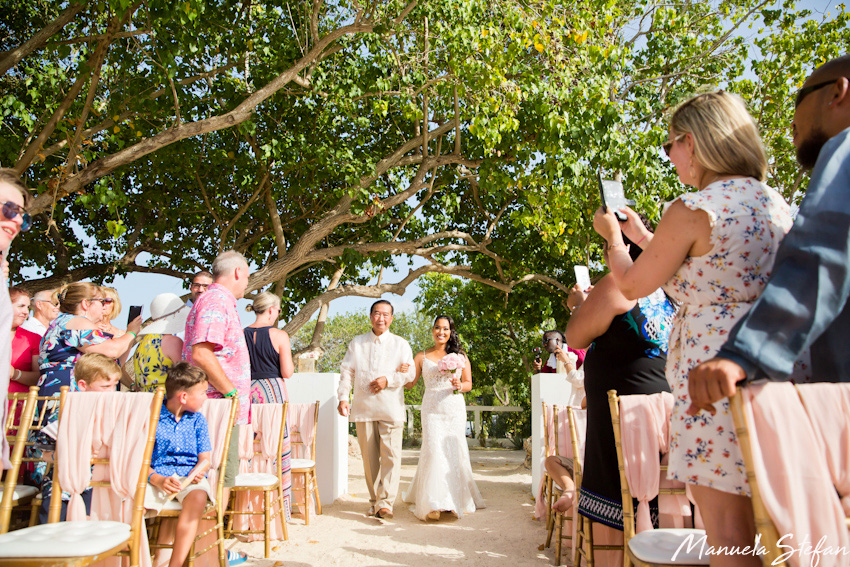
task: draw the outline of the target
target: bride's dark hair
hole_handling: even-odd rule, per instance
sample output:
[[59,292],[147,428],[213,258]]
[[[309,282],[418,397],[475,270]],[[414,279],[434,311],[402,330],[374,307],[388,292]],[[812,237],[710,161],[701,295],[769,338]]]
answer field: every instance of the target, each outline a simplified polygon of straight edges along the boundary
[[463,354],[463,350],[461,347],[458,335],[456,331],[453,319],[447,315],[438,315],[435,319],[432,328],[434,327],[439,319],[444,319],[448,322],[450,330],[450,336],[446,345],[446,354],[454,353]]

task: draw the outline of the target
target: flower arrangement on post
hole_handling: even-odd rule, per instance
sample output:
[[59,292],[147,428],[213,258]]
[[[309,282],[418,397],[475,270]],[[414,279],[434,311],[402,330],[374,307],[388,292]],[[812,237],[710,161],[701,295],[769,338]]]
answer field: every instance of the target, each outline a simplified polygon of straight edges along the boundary
[[[465,366],[465,357],[457,353],[449,353],[438,362],[438,367],[442,375],[446,375],[451,374],[458,375]],[[455,389],[453,393],[457,394],[461,393],[459,389]]]

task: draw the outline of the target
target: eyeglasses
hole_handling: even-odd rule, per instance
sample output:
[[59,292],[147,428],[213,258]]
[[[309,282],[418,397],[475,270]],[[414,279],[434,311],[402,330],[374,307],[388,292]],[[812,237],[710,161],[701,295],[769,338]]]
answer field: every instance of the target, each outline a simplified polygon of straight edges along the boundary
[[841,79],[839,78],[827,81],[801,88],[797,93],[795,99],[795,109],[800,105],[804,98],[813,92],[831,84],[835,83]]
[[371,312],[370,316],[377,319],[379,318],[388,319],[392,318],[393,315],[391,313]]
[[95,302],[95,301],[99,302],[103,305],[107,305],[111,304],[115,301],[114,300],[110,298],[92,298],[88,300],[91,302]]
[[22,221],[20,231],[25,232],[30,229],[32,222],[30,214],[25,211],[25,209],[16,203],[9,201],[2,204],[2,215],[8,220],[14,220],[16,216],[21,215]]
[[202,289],[206,290],[209,286],[210,284],[191,283],[190,289]]
[[687,134],[680,134],[680,135],[671,140],[666,141],[661,145],[666,155],[669,157],[673,144],[682,138]]
[[49,300],[39,299],[35,299],[34,302],[45,302],[49,303],[55,307],[57,307],[59,306],[59,302],[57,302]]

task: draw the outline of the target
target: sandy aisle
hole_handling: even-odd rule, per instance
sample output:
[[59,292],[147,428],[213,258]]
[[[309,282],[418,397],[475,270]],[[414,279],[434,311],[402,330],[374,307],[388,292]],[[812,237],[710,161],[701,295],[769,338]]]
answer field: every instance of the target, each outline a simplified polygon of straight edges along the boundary
[[[289,542],[274,542],[271,559],[251,559],[245,567],[352,566],[444,565],[451,562],[477,566],[540,566],[553,564],[554,550],[538,551],[538,547],[545,539],[544,524],[532,519],[533,503],[528,491],[531,475],[522,465],[525,453],[521,451],[473,450],[471,456],[474,476],[488,507],[458,520],[450,515],[437,522],[423,522],[417,519],[399,497],[395,507],[395,519],[386,521],[364,516],[369,507],[361,460],[349,459],[349,493],[331,505],[323,508],[323,515],[311,517],[311,526],[306,526],[298,516],[289,527]],[[418,459],[418,450],[404,450],[400,494],[411,482]],[[254,557],[263,558],[263,542],[237,543],[234,547]]]

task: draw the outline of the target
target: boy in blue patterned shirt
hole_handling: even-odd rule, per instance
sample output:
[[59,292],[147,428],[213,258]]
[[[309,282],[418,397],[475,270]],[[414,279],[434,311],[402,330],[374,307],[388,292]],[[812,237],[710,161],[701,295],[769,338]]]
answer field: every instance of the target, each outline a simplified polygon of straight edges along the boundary
[[172,498],[176,498],[183,506],[177,522],[172,553],[168,567],[181,567],[186,559],[208,501],[214,501],[211,488],[206,477],[211,461],[211,445],[206,419],[199,411],[206,400],[207,379],[203,371],[185,362],[181,362],[168,369],[165,384],[167,398],[162,407],[156,431],[156,437],[151,459],[145,503],[147,509],[160,510]]

